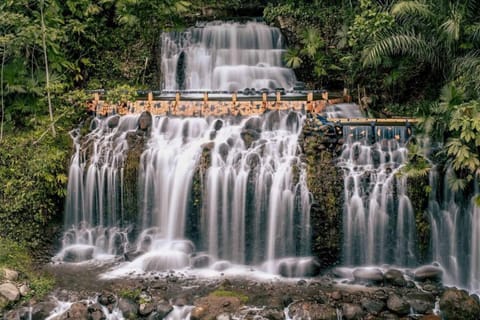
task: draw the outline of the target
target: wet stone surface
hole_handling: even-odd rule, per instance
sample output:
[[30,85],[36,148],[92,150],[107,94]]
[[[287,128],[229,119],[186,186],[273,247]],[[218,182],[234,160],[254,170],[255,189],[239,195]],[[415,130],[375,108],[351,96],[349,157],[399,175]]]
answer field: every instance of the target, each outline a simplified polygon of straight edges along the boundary
[[[435,310],[435,302],[439,301],[441,313],[448,319],[476,319],[480,311],[479,300],[464,291],[453,288],[445,288],[437,282],[423,284],[434,286],[436,290],[428,292],[418,285],[410,288],[386,281],[382,283],[364,285],[355,283],[345,284],[328,276],[300,279],[289,279],[278,276],[265,279],[256,278],[219,276],[212,278],[204,278],[173,270],[162,273],[149,272],[133,278],[111,279],[103,279],[98,276],[108,270],[107,266],[102,267],[85,265],[61,264],[47,267],[45,271],[57,278],[55,290],[41,301],[35,301],[32,305],[32,319],[43,319],[48,315],[56,314],[55,319],[118,319],[120,313],[124,319],[161,319],[170,314],[177,319],[183,319],[190,315],[190,319],[286,319],[287,314],[290,318],[331,319],[420,319],[440,319]],[[7,319],[21,319],[27,307],[20,304],[9,310],[3,309],[3,316]],[[63,311],[59,311],[59,301],[65,305]],[[375,269],[372,275],[380,275]]]

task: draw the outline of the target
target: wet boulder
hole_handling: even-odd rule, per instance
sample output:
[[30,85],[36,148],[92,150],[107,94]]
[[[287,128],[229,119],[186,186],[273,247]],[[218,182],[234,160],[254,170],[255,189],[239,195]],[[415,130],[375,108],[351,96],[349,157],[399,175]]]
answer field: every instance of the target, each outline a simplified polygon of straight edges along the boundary
[[191,320],[199,320],[204,318],[207,313],[207,309],[203,307],[199,306],[197,307],[195,307],[192,311],[190,317]]
[[362,307],[369,313],[371,313],[375,315],[380,313],[386,306],[385,302],[377,299],[373,299],[365,297],[361,299],[361,303]]
[[120,116],[119,115],[115,115],[109,118],[108,118],[107,122],[107,126],[111,129],[112,129],[118,126],[120,120]]
[[262,120],[258,117],[251,117],[245,122],[244,129],[247,130],[253,130],[259,132],[261,131],[262,127]]
[[223,271],[227,269],[231,268],[231,265],[232,266],[230,262],[225,260],[221,260],[214,263],[211,267],[213,269],[217,271]]
[[230,149],[230,146],[228,144],[224,143],[223,143],[219,145],[217,150],[218,152],[225,161],[227,157]]
[[153,119],[151,113],[149,112],[142,112],[138,120],[138,129],[142,131],[148,131],[151,127],[153,123]]
[[108,293],[103,293],[99,295],[98,299],[98,303],[104,306],[111,306],[113,305],[117,302],[117,298],[115,296],[115,295]]
[[149,302],[144,302],[140,303],[138,309],[138,313],[142,316],[147,316],[151,314],[155,309],[155,306],[153,302],[151,301],[147,301]]
[[220,130],[223,126],[223,121],[219,119],[215,120],[215,121],[213,125],[215,131],[216,131]]
[[384,278],[384,276],[381,270],[377,268],[358,268],[353,271],[353,276],[355,280],[355,282],[362,283],[376,283],[383,282]]
[[331,306],[325,304],[321,304],[311,301],[301,301],[293,303],[289,308],[288,313],[290,318],[295,319],[300,319],[323,320],[337,320],[337,313],[336,309]]
[[5,298],[8,302],[14,302],[19,300],[20,298],[20,293],[18,289],[14,284],[10,283],[4,283],[0,285],[0,296]]
[[441,296],[439,304],[440,304],[440,309],[445,319],[463,319],[468,320],[479,319],[480,313],[480,305],[479,300],[474,297],[469,295],[465,290],[459,290],[455,288],[447,288]]
[[364,313],[362,308],[360,305],[349,303],[344,303],[342,306],[342,314],[344,319],[350,320],[363,319]]
[[124,257],[125,261],[130,261],[130,262],[134,260],[145,253],[144,251],[131,250],[124,253]]
[[202,254],[195,256],[192,260],[192,266],[195,268],[205,268],[209,267],[212,263],[212,261],[213,261],[211,256],[206,254]]
[[258,315],[254,316],[253,319],[260,319],[279,320],[283,320],[284,318],[284,314],[283,310],[274,308],[270,308],[268,307],[261,310]]
[[407,282],[404,277],[403,273],[399,270],[395,269],[390,269],[386,271],[384,275],[385,281],[389,284],[394,285],[392,286],[405,287],[407,283]]
[[102,308],[99,303],[94,303],[96,304],[89,305],[88,308],[89,315],[89,319],[94,320],[105,320],[106,318],[105,314],[103,313]]
[[261,158],[260,157],[257,153],[251,153],[247,155],[246,162],[249,167],[253,169],[254,168],[258,166],[261,162]]
[[[25,307],[23,307],[18,309],[9,311],[10,312],[6,313],[2,319],[7,320],[27,320],[31,319],[30,316],[30,312],[29,308]],[[42,320],[44,319],[46,318],[42,318]]]
[[388,299],[387,302],[387,308],[391,311],[401,316],[406,315],[410,312],[410,306],[408,302],[402,297],[396,294],[391,294]]
[[425,265],[427,266],[422,266],[418,268],[414,271],[414,280],[422,282],[427,280],[434,281],[441,281],[442,279],[443,274],[443,270],[439,267],[431,265]]
[[41,302],[36,304],[32,306],[32,320],[43,320],[47,318],[56,306],[56,304],[52,301],[44,301],[46,302]]
[[124,315],[125,319],[135,319],[137,316],[137,306],[132,300],[125,298],[119,298],[118,303],[118,308],[122,313]]
[[163,299],[157,303],[156,310],[156,315],[158,315],[159,319],[162,319],[166,317],[173,309],[173,307],[167,300]]
[[172,251],[169,250],[165,251],[156,251],[150,252],[138,259],[143,259],[142,264],[143,270],[147,272],[152,271],[166,271],[172,269],[180,269],[185,267],[189,265],[190,261],[188,255],[182,252],[178,251]]
[[246,148],[250,148],[250,147],[254,141],[258,140],[260,137],[260,133],[254,130],[250,130],[246,129],[248,130],[242,130],[241,134],[242,140],[243,140],[246,147]]
[[407,295],[406,298],[411,307],[415,313],[424,314],[434,309],[435,305],[435,297],[431,294],[426,292],[422,292],[418,291],[420,292],[413,292]]
[[72,304],[70,308],[67,312],[67,318],[76,319],[88,319],[88,308],[86,302],[76,302]]
[[63,261],[68,262],[80,262],[93,259],[93,258],[95,247],[88,245],[74,245],[72,246],[64,249],[63,256]]
[[337,278],[343,278],[352,279],[353,277],[353,272],[351,268],[340,267],[336,267],[331,270],[332,274]]

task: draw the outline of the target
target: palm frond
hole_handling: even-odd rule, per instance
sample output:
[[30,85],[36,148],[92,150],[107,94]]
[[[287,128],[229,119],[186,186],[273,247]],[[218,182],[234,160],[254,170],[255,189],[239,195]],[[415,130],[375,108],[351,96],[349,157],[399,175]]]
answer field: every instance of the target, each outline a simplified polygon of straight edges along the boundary
[[441,93],[439,98],[440,102],[440,112],[446,112],[450,113],[453,106],[459,105],[463,102],[464,98],[464,91],[459,88],[450,82],[441,89]]
[[460,38],[461,27],[463,18],[462,10],[456,5],[451,5],[449,14],[447,20],[443,23],[442,23],[440,27],[444,36],[445,36],[446,40],[451,42],[454,41],[458,41]]
[[289,48],[285,53],[283,58],[285,62],[287,67],[294,69],[300,67],[303,62],[303,60],[301,59],[299,50],[295,48]]
[[386,37],[376,42],[371,46],[366,48],[363,53],[362,60],[364,66],[378,66],[381,62],[383,57],[396,55],[407,56],[417,59],[422,62],[426,62],[434,65],[438,65],[438,57],[435,52],[431,43],[423,38],[422,35],[416,35],[412,33],[406,33],[402,34],[394,34]]
[[472,34],[471,33],[471,38],[473,42],[480,42],[480,23],[476,23],[471,26],[471,30]]
[[321,36],[318,30],[314,28],[310,27],[304,30],[301,35],[301,42],[304,46],[303,50],[302,51],[307,55],[313,58],[318,50],[323,46],[324,46],[324,41]]
[[423,1],[401,1],[394,4],[391,9],[391,14],[396,17],[400,19],[404,19],[412,17],[419,18],[428,18],[434,15],[433,14],[428,5]]
[[477,50],[466,55],[458,58],[453,61],[453,75],[454,79],[462,79],[462,83],[464,83],[469,87],[465,88],[470,92],[475,92],[478,94],[480,91],[480,77],[477,76],[480,74],[480,50]]

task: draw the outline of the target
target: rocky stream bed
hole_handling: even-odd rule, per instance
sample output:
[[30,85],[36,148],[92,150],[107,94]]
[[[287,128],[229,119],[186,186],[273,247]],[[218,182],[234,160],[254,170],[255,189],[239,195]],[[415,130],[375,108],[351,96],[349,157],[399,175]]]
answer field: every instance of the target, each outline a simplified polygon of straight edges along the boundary
[[427,266],[412,270],[401,270],[387,267],[381,268],[334,269],[323,275],[308,279],[289,279],[278,277],[263,279],[220,275],[215,278],[203,278],[180,271],[152,272],[135,277],[118,279],[105,279],[99,276],[110,267],[91,264],[46,265],[44,270],[56,279],[55,290],[40,300],[28,300],[20,298],[28,292],[28,283],[18,282],[18,272],[4,269],[0,289],[0,296],[3,302],[8,301],[7,306],[0,311],[2,317],[9,320],[22,319],[96,319],[216,319],[220,320],[235,319],[406,319],[480,319],[480,305],[478,297],[463,290],[443,286],[441,282],[442,270],[435,266]]

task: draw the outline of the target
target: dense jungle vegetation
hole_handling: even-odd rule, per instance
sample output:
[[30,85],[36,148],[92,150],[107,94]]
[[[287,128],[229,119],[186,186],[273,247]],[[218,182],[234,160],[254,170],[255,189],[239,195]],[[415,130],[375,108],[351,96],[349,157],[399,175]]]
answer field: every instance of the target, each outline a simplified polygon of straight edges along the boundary
[[[174,0],[5,0],[0,3],[0,230],[0,242],[7,238],[34,250],[49,242],[61,223],[71,145],[68,132],[84,119],[83,104],[87,98],[84,89],[159,88],[158,38],[162,31],[185,28],[197,21],[263,15],[265,22],[280,27],[287,39],[288,49],[284,61],[309,88],[325,88],[329,90],[349,89],[353,97],[373,116],[409,115],[423,118],[421,128],[445,147],[435,154],[437,161],[453,166],[451,186],[456,189],[472,188],[474,179],[480,175],[480,15],[480,0],[397,0],[328,0],[304,1],[282,0],[273,1],[209,0],[196,1]],[[412,173],[425,174],[428,166],[419,147],[412,146]]]

